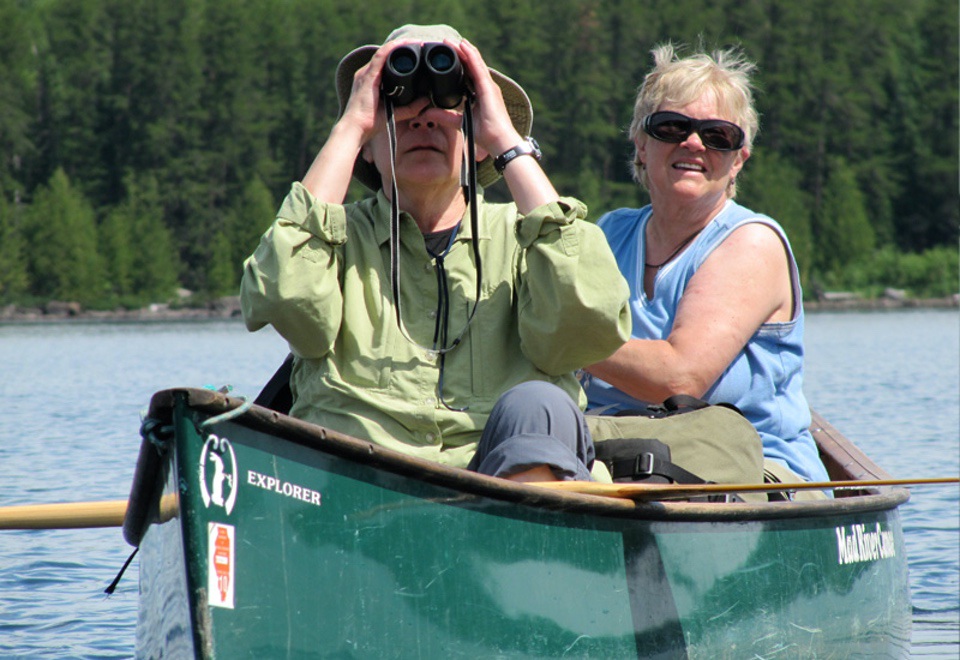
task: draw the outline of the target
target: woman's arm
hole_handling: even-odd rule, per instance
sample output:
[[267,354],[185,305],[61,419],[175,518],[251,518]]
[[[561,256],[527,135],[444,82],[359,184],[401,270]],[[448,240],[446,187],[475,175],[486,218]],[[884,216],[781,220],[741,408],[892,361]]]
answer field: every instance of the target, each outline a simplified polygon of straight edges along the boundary
[[[465,40],[458,44],[447,42],[450,46],[456,48],[473,82],[476,99],[474,120],[476,142],[479,148],[494,158],[521,143],[526,136],[521,136],[514,127],[507,112],[500,87],[494,82],[478,50],[469,42]],[[536,159],[522,156],[511,161],[504,171],[503,175],[520,214],[526,214],[538,207],[558,200],[559,195]]]
[[254,331],[268,324],[287,340],[293,352],[299,357],[318,358],[330,351],[339,332],[342,318],[342,296],[339,279],[342,258],[341,249],[346,240],[347,224],[344,207],[338,204],[327,204],[316,201],[302,185],[295,183],[283,204],[274,223],[264,234],[256,251],[245,261],[240,293],[242,311],[247,329]]
[[[407,41],[399,40],[385,44],[376,51],[368,63],[356,71],[350,97],[341,117],[334,126],[330,135],[300,183],[320,202],[343,204],[351,181],[355,161],[364,145],[386,127],[385,110],[381,105],[379,92],[382,68],[392,50]],[[413,103],[396,109],[394,121],[401,121],[416,116],[427,104],[426,99],[419,99]]]
[[588,371],[638,400],[657,402],[677,393],[703,396],[729,366],[763,323],[790,321],[793,310],[793,291],[786,248],[775,231],[761,223],[750,223],[735,230],[707,259],[690,281],[679,303],[673,329],[665,340],[630,340],[608,359],[589,367]]

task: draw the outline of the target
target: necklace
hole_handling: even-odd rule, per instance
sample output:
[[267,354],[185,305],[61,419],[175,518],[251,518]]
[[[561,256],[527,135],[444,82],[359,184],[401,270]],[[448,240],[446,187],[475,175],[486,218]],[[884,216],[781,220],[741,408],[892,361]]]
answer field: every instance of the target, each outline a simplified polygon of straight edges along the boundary
[[654,269],[658,270],[675,258],[680,252],[686,246],[704,229],[701,227],[681,242],[677,247],[665,260],[658,264],[644,263],[645,268]]

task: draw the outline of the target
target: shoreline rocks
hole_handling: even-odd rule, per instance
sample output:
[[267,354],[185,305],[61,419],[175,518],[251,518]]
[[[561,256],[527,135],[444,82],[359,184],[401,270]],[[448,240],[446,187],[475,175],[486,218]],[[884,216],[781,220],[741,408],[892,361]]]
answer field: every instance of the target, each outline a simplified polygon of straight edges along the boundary
[[[155,303],[141,309],[101,311],[83,309],[79,303],[68,301],[50,301],[41,307],[27,308],[11,305],[0,307],[0,324],[15,323],[92,322],[129,322],[210,320],[241,319],[239,296],[231,296],[212,300],[202,307],[172,307],[167,304]],[[807,312],[828,311],[866,311],[881,310],[960,308],[960,294],[935,299],[916,299],[907,297],[903,292],[890,290],[881,297],[873,299],[865,299],[854,293],[846,292],[823,293],[817,299],[804,301],[804,307]]]
[[41,307],[27,308],[10,305],[0,308],[0,323],[29,323],[103,321],[108,322],[182,321],[187,320],[208,320],[241,318],[239,296],[230,296],[212,300],[203,306],[187,307],[172,307],[168,304],[155,303],[139,309],[97,310],[85,310],[78,302],[54,301],[47,302]]
[[804,307],[807,312],[820,311],[859,311],[907,309],[926,309],[955,308],[960,307],[960,294],[939,298],[909,298],[903,290],[889,288],[884,291],[883,295],[877,298],[867,299],[853,292],[824,292],[819,294],[815,300],[804,300]]

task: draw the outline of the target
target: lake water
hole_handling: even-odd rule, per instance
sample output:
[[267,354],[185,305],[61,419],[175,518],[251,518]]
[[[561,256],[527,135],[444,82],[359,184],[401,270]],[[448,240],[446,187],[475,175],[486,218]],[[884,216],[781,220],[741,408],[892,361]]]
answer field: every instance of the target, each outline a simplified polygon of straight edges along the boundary
[[[189,323],[0,325],[0,506],[127,498],[139,446],[139,417],[154,392],[171,386],[233,386],[233,393],[253,398],[285,355],[287,346],[269,330],[248,334],[239,321]],[[806,391],[812,405],[896,478],[955,476],[960,472],[960,315],[954,310],[808,314]],[[0,658],[126,658],[132,655],[135,638],[138,565],[136,559],[111,597],[102,594],[131,552],[118,528],[84,530],[0,531]],[[913,487],[911,500],[902,507],[914,608],[913,657],[956,659],[960,654],[960,494],[956,486]]]

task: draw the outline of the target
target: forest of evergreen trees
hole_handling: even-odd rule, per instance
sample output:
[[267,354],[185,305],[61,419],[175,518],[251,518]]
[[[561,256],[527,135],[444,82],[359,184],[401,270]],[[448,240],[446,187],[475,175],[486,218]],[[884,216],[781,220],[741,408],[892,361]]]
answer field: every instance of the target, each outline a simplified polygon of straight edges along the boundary
[[[537,110],[533,132],[545,151],[544,166],[561,192],[583,198],[595,220],[606,209],[644,204],[645,194],[630,180],[626,135],[636,89],[650,64],[650,49],[662,40],[717,48],[739,44],[756,64],[761,130],[740,184],[738,200],[781,221],[792,238],[807,289],[898,287],[920,296],[956,293],[960,210],[958,180],[958,16],[956,0],[486,0],[396,0],[364,3],[345,0],[0,0],[0,306],[68,299],[98,309],[172,300],[180,287],[206,299],[236,292],[243,259],[252,252],[293,180],[300,179],[337,117],[334,70],[340,57],[357,45],[381,42],[393,27],[409,22],[451,24],[479,46],[489,64],[521,82]],[[496,184],[487,195],[503,199],[504,184]]]

